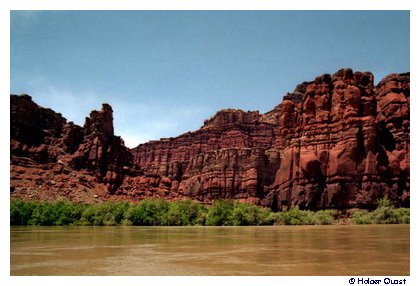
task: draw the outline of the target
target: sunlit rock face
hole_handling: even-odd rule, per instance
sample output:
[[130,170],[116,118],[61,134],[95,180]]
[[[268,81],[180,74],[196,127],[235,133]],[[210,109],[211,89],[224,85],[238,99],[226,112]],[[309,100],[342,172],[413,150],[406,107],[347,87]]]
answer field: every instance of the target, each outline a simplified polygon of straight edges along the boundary
[[[342,69],[332,75],[326,74],[298,85],[294,92],[284,96],[282,102],[271,111],[264,114],[258,112],[229,109],[222,110],[206,121],[200,129],[177,137],[148,142],[130,150],[125,147],[121,138],[114,136],[112,107],[104,103],[101,111],[92,111],[83,128],[68,122],[58,114],[38,106],[27,96],[12,96],[11,119],[11,145],[12,161],[11,182],[15,196],[29,196],[30,192],[24,191],[25,185],[17,180],[21,175],[12,168],[22,168],[22,157],[28,157],[36,168],[49,163],[53,168],[59,160],[68,170],[68,176],[83,173],[86,181],[84,195],[65,183],[70,199],[85,200],[93,194],[97,200],[120,199],[135,201],[150,197],[157,197],[173,200],[189,198],[209,203],[216,199],[229,198],[271,207],[275,210],[286,209],[296,205],[304,209],[374,207],[379,197],[388,196],[395,204],[407,206],[410,200],[409,183],[409,112],[410,74],[391,74],[374,86],[374,76],[369,72],[354,72],[350,69]],[[31,195],[44,198],[55,186],[47,186]]]
[[[309,209],[330,208],[347,208],[355,206],[373,206],[378,198],[386,196],[400,204],[409,204],[409,74],[389,75],[375,87],[371,72],[354,72],[350,69],[343,69],[332,75],[323,75],[310,82],[299,84],[293,93],[285,95],[282,103],[266,114],[236,110],[221,110],[199,130],[176,137],[142,144],[132,150],[135,165],[142,171],[142,178],[130,178],[130,183],[122,186],[121,192],[129,191],[131,182],[138,183],[140,196],[152,194],[171,198],[190,197],[203,201],[209,201],[219,198],[231,198],[253,202],[279,209],[284,209],[294,205]],[[150,185],[146,178],[153,178]]]

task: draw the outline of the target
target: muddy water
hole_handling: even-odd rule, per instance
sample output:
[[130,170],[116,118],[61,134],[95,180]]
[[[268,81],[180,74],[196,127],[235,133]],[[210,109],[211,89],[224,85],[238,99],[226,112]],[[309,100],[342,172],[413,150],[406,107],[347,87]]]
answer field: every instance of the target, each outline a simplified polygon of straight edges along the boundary
[[11,275],[409,275],[409,225],[338,226],[279,226],[257,227],[11,227]]

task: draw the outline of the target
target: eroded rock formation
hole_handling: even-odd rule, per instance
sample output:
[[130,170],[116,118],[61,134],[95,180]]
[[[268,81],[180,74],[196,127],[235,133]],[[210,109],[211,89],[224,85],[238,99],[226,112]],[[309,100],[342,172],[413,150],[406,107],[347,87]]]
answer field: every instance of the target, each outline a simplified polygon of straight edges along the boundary
[[72,123],[50,109],[42,108],[32,101],[31,97],[27,95],[18,96],[12,94],[11,99],[11,189],[20,191],[24,194],[42,198],[51,196],[55,198],[59,197],[78,196],[77,191],[84,192],[90,189],[94,193],[98,184],[102,183],[107,191],[101,193],[112,194],[122,182],[124,175],[132,165],[132,155],[120,137],[114,136],[112,110],[111,106],[104,104],[101,111],[92,111],[83,128]]
[[[410,198],[409,183],[409,113],[410,73],[388,75],[375,87],[373,75],[368,72],[354,72],[350,69],[343,69],[332,75],[323,75],[310,82],[306,82],[297,86],[294,92],[284,96],[283,101],[271,111],[264,114],[254,111],[244,111],[232,109],[221,110],[196,131],[183,134],[177,137],[147,142],[129,151],[125,148],[121,138],[114,136],[112,113],[112,108],[105,103],[101,111],[92,111],[83,128],[68,122],[59,114],[38,106],[27,96],[12,96],[11,117],[11,185],[16,196],[29,195],[19,178],[24,177],[24,157],[31,161],[33,166],[43,166],[45,170],[57,169],[60,164],[69,173],[63,177],[84,174],[86,192],[101,199],[122,199],[135,201],[150,197],[173,199],[191,198],[208,203],[218,198],[231,198],[271,207],[276,210],[289,208],[294,205],[309,209],[332,208],[373,207],[379,198],[387,196],[398,205],[409,205]],[[39,176],[37,183],[39,197],[50,192],[53,187],[44,187],[46,179]],[[64,197],[77,198],[76,186]]]
[[110,193],[113,194],[122,182],[125,172],[130,168],[132,161],[132,155],[124,145],[123,141],[120,137],[114,136],[113,121],[113,111],[110,105],[103,103],[101,111],[92,111],[86,120],[83,129],[83,140],[79,146],[71,161],[73,166],[77,170],[84,169],[97,171],[99,175],[99,182],[106,184]]
[[[290,94],[284,98],[280,120],[277,130],[275,148],[282,150],[281,163],[276,175],[275,182],[266,189],[268,193],[265,199],[281,208],[293,205],[309,208],[323,208],[327,207],[342,208],[353,206],[368,206],[374,204],[378,198],[385,196],[404,204],[408,203],[409,193],[409,115],[408,111],[409,87],[409,74],[391,75],[380,82],[376,89],[373,84],[373,75],[345,69],[338,72],[332,76],[324,75],[307,84],[299,94]],[[301,97],[301,101],[292,101],[297,97]]]

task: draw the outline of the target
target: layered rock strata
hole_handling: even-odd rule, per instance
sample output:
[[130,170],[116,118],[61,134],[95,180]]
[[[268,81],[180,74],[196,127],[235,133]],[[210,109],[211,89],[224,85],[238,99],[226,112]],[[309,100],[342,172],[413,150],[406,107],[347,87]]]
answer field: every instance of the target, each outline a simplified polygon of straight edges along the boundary
[[[97,184],[103,184],[107,193],[112,194],[122,182],[124,176],[132,164],[132,155],[120,137],[114,136],[113,125],[112,108],[107,104],[103,104],[102,111],[92,111],[82,128],[68,121],[59,114],[50,109],[42,108],[32,101],[31,97],[27,95],[18,96],[13,94],[10,99],[11,103],[11,190],[19,192],[27,196],[32,196],[44,198],[43,196],[66,197],[70,194],[77,198],[79,190],[96,189]],[[89,178],[79,178],[84,171]]]
[[[307,209],[365,207],[374,207],[379,197],[388,196],[395,204],[407,206],[410,200],[409,181],[409,125],[410,73],[389,75],[375,86],[373,75],[368,72],[354,72],[350,69],[343,69],[332,75],[323,75],[310,82],[305,82],[297,86],[295,91],[284,96],[283,101],[271,111],[264,114],[258,112],[229,109],[222,110],[205,122],[199,130],[183,134],[177,137],[148,142],[128,151],[125,147],[121,138],[114,136],[112,121],[112,108],[105,103],[101,111],[92,111],[83,128],[66,121],[61,115],[38,106],[27,96],[12,96],[11,119],[11,151],[12,155],[11,186],[18,185],[13,168],[21,168],[25,158],[38,166],[51,166],[45,169],[55,168],[60,160],[68,170],[69,174],[82,174],[91,186],[88,193],[103,199],[122,199],[136,201],[150,197],[159,197],[171,200],[189,198],[208,203],[221,198],[229,198],[267,206],[275,210],[286,209],[295,205]],[[51,188],[45,188],[44,194],[49,192]],[[23,193],[15,192],[16,197]],[[77,192],[70,192],[77,197]]]

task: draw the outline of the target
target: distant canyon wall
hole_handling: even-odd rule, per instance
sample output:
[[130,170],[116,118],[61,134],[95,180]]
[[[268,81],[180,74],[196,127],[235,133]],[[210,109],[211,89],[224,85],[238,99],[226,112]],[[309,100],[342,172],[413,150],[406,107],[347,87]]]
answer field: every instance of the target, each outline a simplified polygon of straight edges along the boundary
[[[303,209],[374,207],[378,199],[386,195],[397,205],[408,206],[410,201],[409,178],[410,121],[409,117],[410,73],[392,74],[386,77],[375,86],[371,72],[354,72],[350,69],[343,69],[332,75],[326,74],[298,85],[295,91],[284,96],[282,102],[271,111],[264,114],[254,111],[227,109],[219,111],[198,130],[175,137],[148,142],[130,150],[125,147],[121,138],[114,136],[111,107],[105,103],[101,111],[92,111],[83,128],[68,122],[59,114],[38,106],[27,96],[11,96],[11,186],[12,196],[46,199],[60,195],[75,200],[99,200],[120,199],[136,201],[153,196],[172,200],[190,198],[208,203],[216,199],[229,198],[270,207],[275,210],[286,209],[296,205]],[[62,178],[83,176],[88,182],[80,193],[80,181],[70,179],[62,184],[67,191],[64,195],[54,184],[44,184],[42,175],[35,184],[22,173],[25,164],[31,171],[44,167],[48,173],[59,164],[69,173],[51,174],[52,182],[58,174]],[[22,172],[15,173],[14,167]]]

